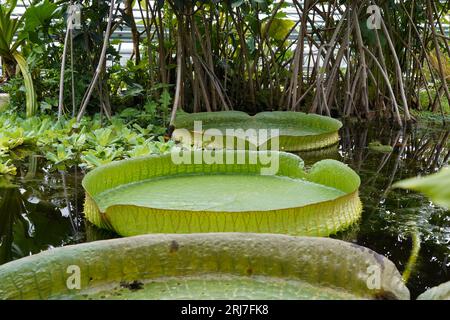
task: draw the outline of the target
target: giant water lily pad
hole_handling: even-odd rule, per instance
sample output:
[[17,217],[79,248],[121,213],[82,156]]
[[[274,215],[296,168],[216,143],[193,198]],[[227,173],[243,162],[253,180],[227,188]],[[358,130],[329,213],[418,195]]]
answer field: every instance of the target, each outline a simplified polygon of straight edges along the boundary
[[[286,151],[303,151],[320,149],[335,144],[339,141],[338,131],[343,126],[341,122],[333,118],[312,114],[308,114],[297,112],[264,112],[251,116],[243,112],[235,111],[213,112],[191,114],[181,113],[177,116],[175,124],[176,129],[173,134],[174,139],[190,144],[206,146],[216,148],[243,149],[252,147],[253,150],[258,148],[263,149],[273,148],[271,136],[277,136],[279,140],[279,150]],[[258,129],[279,130],[279,135],[270,135],[270,130],[267,136],[257,135]],[[227,137],[233,137],[233,145],[227,145],[226,141]],[[218,141],[215,132],[220,132],[224,138]],[[195,127],[195,122],[201,122],[201,128]],[[233,133],[229,130],[243,129]],[[199,142],[201,134],[203,140]]]
[[[345,228],[359,219],[362,208],[358,193],[360,182],[359,176],[345,164],[334,160],[325,160],[315,163],[308,172],[303,166],[303,162],[298,156],[281,152],[267,152],[222,150],[218,151],[193,151],[185,154],[190,163],[213,153],[217,160],[222,159],[222,164],[176,164],[170,154],[140,158],[116,162],[93,170],[82,181],[86,191],[85,214],[88,220],[98,226],[112,230],[123,236],[128,236],[151,233],[241,232],[281,233],[295,235],[327,236]],[[277,164],[279,170],[273,175],[261,175],[266,169],[261,155],[269,156]],[[227,159],[235,163],[241,158],[241,164],[226,164]]]
[[325,238],[296,237],[268,234],[213,233],[209,234],[169,235],[149,235],[89,243],[55,249],[0,266],[0,299],[374,299],[384,298],[409,299],[409,292],[403,283],[400,275],[394,264],[386,258],[366,248],[341,241]]
[[450,281],[437,286],[432,288],[419,295],[418,300],[450,300]]

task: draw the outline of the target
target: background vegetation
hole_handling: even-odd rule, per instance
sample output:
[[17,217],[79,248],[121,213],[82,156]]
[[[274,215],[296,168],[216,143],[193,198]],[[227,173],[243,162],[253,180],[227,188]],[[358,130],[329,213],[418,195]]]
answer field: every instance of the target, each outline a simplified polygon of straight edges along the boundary
[[[121,136],[116,123],[138,135],[143,133],[133,125],[148,129],[146,138],[160,136],[173,121],[177,110],[192,112],[227,110],[242,110],[252,114],[267,110],[289,110],[311,112],[345,118],[384,119],[400,127],[427,112],[428,117],[442,121],[449,112],[450,49],[448,31],[450,1],[385,0],[379,1],[306,1],[238,0],[214,1],[146,0],[134,1],[70,0],[36,0],[24,3],[27,11],[18,18],[13,13],[18,1],[6,0],[0,6],[0,51],[3,73],[0,83],[0,90],[10,95],[9,107],[0,106],[14,117],[1,117],[0,138],[4,164],[13,145],[20,145],[10,128],[24,126],[24,117],[40,116],[33,124],[56,123],[62,136],[83,133],[83,122],[94,129],[109,129]],[[122,42],[111,35],[123,28],[130,29],[133,46],[132,54],[125,64],[117,48]],[[376,4],[383,10],[380,30],[369,30],[366,24],[372,13],[367,10],[370,4]],[[68,18],[68,6],[75,3],[81,7],[81,26],[72,29]],[[56,155],[60,144],[52,141],[48,151]],[[296,11],[297,18],[288,17],[285,9],[289,6]],[[28,131],[26,125],[22,130],[26,136],[34,136],[35,126]],[[50,157],[56,164],[66,156]],[[138,7],[139,18],[132,11]],[[87,116],[97,119],[92,124]]]
[[[29,115],[39,112],[56,113],[58,106],[66,116],[81,115],[85,112],[103,112],[107,117],[130,106],[146,110],[165,126],[171,104],[192,112],[237,109],[253,113],[264,110],[295,110],[364,118],[383,117],[411,120],[410,109],[447,112],[449,95],[447,81],[450,75],[449,39],[446,27],[450,5],[448,1],[387,0],[375,2],[381,7],[383,19],[380,30],[368,30],[367,25],[367,8],[373,1],[288,1],[254,0],[199,1],[158,0],[124,1],[32,1],[21,19],[11,19],[10,12],[15,6],[16,0],[8,0],[0,8],[1,26],[0,49],[4,70],[2,90],[10,93],[12,107],[22,111],[31,83],[25,91],[22,84],[33,81],[38,108],[30,103],[26,106]],[[124,67],[119,64],[120,57],[114,46],[118,41],[107,41],[115,31],[125,26],[131,29],[134,53]],[[66,23],[67,7],[71,2],[82,6],[81,29],[69,30]],[[32,79],[17,74],[17,67],[22,65],[15,55],[23,57]],[[284,10],[290,4],[298,14],[298,20],[288,19]],[[61,84],[60,70],[65,53],[68,57],[63,69],[65,76]],[[142,19],[136,21],[131,8],[137,5]],[[58,104],[60,84],[64,85],[63,103]],[[144,31],[137,28],[137,24],[144,24]],[[87,96],[91,86],[94,94]]]

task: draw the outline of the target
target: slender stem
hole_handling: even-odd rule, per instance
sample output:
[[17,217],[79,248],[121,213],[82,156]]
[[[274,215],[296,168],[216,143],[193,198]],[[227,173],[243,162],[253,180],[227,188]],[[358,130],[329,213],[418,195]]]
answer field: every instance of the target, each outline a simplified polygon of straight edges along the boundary
[[109,40],[111,33],[111,28],[113,20],[114,10],[115,4],[115,0],[111,0],[107,26],[104,38],[102,49],[98,63],[94,76],[89,86],[85,97],[82,102],[79,113],[77,117],[77,122],[80,122],[84,114],[96,84],[98,80],[103,67],[103,64],[106,58],[106,51],[109,44]]

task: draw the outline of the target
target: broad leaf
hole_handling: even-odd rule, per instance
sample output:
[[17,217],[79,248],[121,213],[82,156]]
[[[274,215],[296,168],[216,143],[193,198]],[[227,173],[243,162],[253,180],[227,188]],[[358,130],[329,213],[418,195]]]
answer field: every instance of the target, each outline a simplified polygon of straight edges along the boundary
[[232,0],[231,5],[232,8],[235,8],[241,6],[244,2],[244,0]]
[[[303,151],[320,149],[335,144],[339,141],[339,137],[338,130],[342,127],[342,123],[335,119],[314,114],[308,114],[297,112],[262,112],[252,117],[243,112],[233,111],[224,111],[226,112],[203,113],[198,113],[192,114],[182,113],[178,114],[175,123],[176,130],[173,135],[175,140],[184,141],[190,140],[185,135],[185,129],[194,131],[194,123],[201,120],[203,132],[209,129],[219,129],[225,137],[228,129],[259,130],[259,129],[274,130],[279,130],[279,148],[283,151]],[[244,148],[248,148],[249,145],[263,149],[270,148],[271,140],[265,141],[256,141],[257,137],[253,137],[240,134],[238,132],[232,136],[241,142],[245,140]],[[224,146],[212,143],[211,146],[216,149]],[[234,148],[243,149],[242,146],[236,144]]]
[[[283,41],[289,34],[291,30],[294,26],[295,22],[289,19],[280,19],[277,18],[273,19],[270,26],[269,33],[270,38],[274,39],[278,41]],[[266,28],[266,24],[264,27]]]
[[441,206],[446,208],[450,208],[450,168],[448,167],[443,169],[439,172],[426,177],[421,177],[404,180],[396,183],[392,186],[395,188],[409,189],[420,192],[424,194],[429,197],[432,201]]
[[24,14],[25,18],[25,30],[31,32],[35,31],[39,27],[48,24],[55,14],[57,8],[57,4],[52,3],[47,0],[45,0],[42,4],[30,6]]
[[[153,235],[94,242],[54,249],[0,266],[0,299],[378,299],[382,298],[409,299],[410,294],[394,264],[386,258],[369,249],[341,241],[327,238],[303,238],[269,234],[218,233],[220,234]],[[80,291],[67,286],[73,282],[69,277],[80,275]]]
[[447,282],[432,288],[421,294],[417,299],[420,300],[450,300],[450,282]]
[[[112,163],[93,170],[82,180],[86,192],[85,213],[88,220],[100,227],[107,228],[123,236],[151,233],[239,232],[282,233],[296,235],[327,236],[345,228],[359,219],[361,211],[361,205],[358,195],[360,180],[357,174],[344,164],[334,160],[324,160],[317,163],[307,172],[303,167],[303,161],[295,155],[275,152],[268,154],[274,159],[279,158],[279,169],[276,175],[261,175],[269,166],[261,162],[259,155],[266,153],[227,150],[214,152],[201,151],[185,152],[190,163],[199,158],[214,157],[224,164],[174,164],[171,153],[160,156],[151,156]],[[225,164],[229,158],[235,159],[235,164]],[[259,157],[255,163],[250,160]]]

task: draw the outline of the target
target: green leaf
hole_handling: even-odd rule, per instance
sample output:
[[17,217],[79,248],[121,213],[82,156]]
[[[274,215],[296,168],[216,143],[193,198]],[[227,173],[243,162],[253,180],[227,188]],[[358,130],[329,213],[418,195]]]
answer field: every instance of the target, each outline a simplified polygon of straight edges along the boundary
[[[319,149],[336,144],[339,140],[338,130],[343,126],[340,121],[327,117],[311,114],[306,114],[298,112],[263,112],[254,116],[250,116],[243,112],[235,111],[211,112],[189,114],[185,113],[181,113],[177,115],[175,123],[176,130],[173,134],[174,139],[183,141],[187,137],[184,137],[185,130],[177,130],[185,128],[191,131],[194,129],[194,121],[202,121],[203,130],[214,128],[220,130],[225,136],[227,129],[264,129],[268,130],[275,129],[279,130],[279,146],[282,151],[302,151]],[[251,144],[255,145],[257,142],[250,137],[237,134],[233,136],[239,140],[244,140]],[[264,149],[271,141],[259,141],[258,147]],[[214,147],[214,142],[209,146]],[[235,148],[240,148],[237,144]]]
[[93,133],[89,136],[89,140],[94,144],[92,145],[98,145],[104,147],[110,146],[111,145],[118,141],[119,139],[115,134],[111,128],[101,128],[93,131]]
[[[269,234],[217,233],[213,234],[154,235],[99,241],[54,249],[5,264],[0,267],[0,299],[214,299],[378,299],[382,298],[409,299],[410,294],[394,264],[386,258],[369,249],[338,240],[325,238],[295,237]],[[69,277],[79,270],[81,290],[69,290],[67,286]],[[378,286],[370,287],[375,278]]]
[[133,97],[137,96],[142,95],[142,94],[144,90],[143,88],[140,84],[134,83],[130,85],[129,85],[124,95],[126,97]]
[[384,145],[380,142],[378,141],[374,141],[369,143],[369,149],[376,152],[385,153],[389,153],[393,152],[394,148],[392,146],[388,145]]
[[46,158],[52,162],[56,165],[57,165],[69,160],[72,160],[73,156],[73,154],[71,150],[64,145],[60,144],[56,146],[56,153],[51,152],[47,152],[46,154]]
[[157,110],[158,105],[157,104],[155,101],[151,100],[146,103],[144,107],[147,113],[152,114],[150,115],[155,115]]
[[436,204],[449,209],[450,207],[450,168],[446,167],[439,172],[426,177],[419,177],[405,180],[398,182],[393,185],[393,188],[397,188],[408,189],[423,193],[432,200]]
[[[361,205],[358,195],[360,180],[357,174],[347,166],[337,161],[327,160],[318,162],[308,171],[304,170],[302,160],[294,155],[276,152],[269,154],[279,160],[279,169],[277,174],[272,176],[261,176],[261,169],[267,167],[261,163],[257,152],[229,151],[216,151],[215,156],[220,157],[222,164],[175,164],[171,153],[159,156],[152,156],[116,162],[96,169],[87,174],[82,182],[87,194],[85,213],[87,219],[100,227],[108,228],[123,236],[153,233],[232,232],[260,232],[285,233],[296,235],[327,236],[350,225],[359,219],[361,211]],[[195,151],[186,153],[187,157],[194,163],[194,158],[209,156],[207,152]],[[225,159],[243,157],[246,161],[236,164],[225,164]],[[259,159],[256,163],[250,163],[253,156]]]
[[24,14],[25,18],[25,30],[33,32],[39,27],[48,24],[55,14],[57,8],[57,4],[52,3],[46,0],[41,4],[37,5],[33,5],[27,8]]
[[5,162],[4,163],[0,161],[0,176],[3,175],[16,175],[17,173],[16,168],[12,163],[11,165],[11,160],[8,160]]
[[234,8],[241,6],[244,2],[244,0],[233,0],[231,4],[231,7]]
[[285,39],[289,34],[289,33],[295,24],[295,22],[289,19],[282,19],[274,18],[270,26],[269,33],[269,37],[278,41],[281,41]]
[[162,93],[159,101],[163,110],[168,110],[169,107],[171,103],[171,99],[172,101],[170,94],[167,89],[164,89]]
[[34,116],[36,114],[38,106],[37,101],[36,95],[32,78],[28,65],[26,61],[22,55],[18,52],[13,52],[13,56],[17,63],[20,69],[22,75],[24,79],[24,84],[26,91],[26,113],[28,117]]
[[432,288],[421,294],[417,299],[420,300],[450,300],[450,281],[437,286]]

